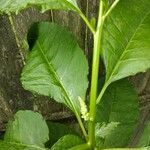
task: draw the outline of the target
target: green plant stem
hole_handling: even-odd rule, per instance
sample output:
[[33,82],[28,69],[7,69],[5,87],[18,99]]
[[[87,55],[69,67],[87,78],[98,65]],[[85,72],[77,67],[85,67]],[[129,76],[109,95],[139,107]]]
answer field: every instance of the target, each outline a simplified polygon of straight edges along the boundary
[[[70,102],[69,105],[71,105],[74,111],[74,113],[76,117],[82,132],[87,142],[88,139],[88,136],[82,121],[80,115],[77,111],[74,105],[71,100],[68,101]],[[68,98],[69,100],[69,98],[67,94],[66,92],[66,94]]]
[[[108,82],[104,85],[97,99],[97,86],[98,78],[99,64],[101,48],[101,42],[103,26],[104,22],[106,18],[111,12],[115,7],[118,4],[119,0],[114,1],[114,2],[106,13],[103,16],[104,2],[101,0],[100,3],[100,7],[98,21],[97,28],[96,32],[95,30],[90,23],[83,13],[80,10],[80,15],[81,17],[85,22],[93,34],[94,36],[94,45],[93,56],[92,73],[91,87],[90,94],[90,116],[89,127],[88,131],[89,141],[88,141],[91,146],[91,148],[94,148],[95,144],[95,127],[96,109],[96,103],[97,105],[100,101],[107,88],[109,84]],[[79,115],[77,113],[76,116],[77,118],[83,133],[87,140],[87,135],[81,119]]]
[[78,145],[69,149],[70,150],[90,150],[90,146],[87,144],[81,144],[83,145]]
[[[81,119],[80,115],[76,109],[72,101],[69,97],[64,87],[63,86],[63,85],[60,81],[60,84],[63,89],[65,93],[67,98],[68,98],[68,101],[65,102],[69,104],[67,105],[70,105],[73,109],[73,111],[76,117],[82,132],[86,140],[87,140],[88,135],[87,134],[85,128]],[[54,75],[57,77],[55,78],[59,78],[56,76],[58,75]],[[58,80],[60,79],[56,79]]]
[[98,96],[97,101],[96,99],[96,104],[100,103],[100,101],[102,98],[102,97],[104,94],[109,84],[107,83],[105,83],[99,95]]
[[89,21],[84,14],[80,11],[79,13],[81,17],[86,24],[89,28],[93,34],[95,34],[95,30]]
[[77,119],[81,129],[86,140],[87,141],[88,140],[88,136],[82,121],[80,115],[77,113],[75,113]]
[[[72,101],[72,99],[71,101],[66,91],[65,92],[65,88],[63,88],[67,98],[68,98],[68,101],[65,102],[69,104],[67,105],[70,105],[73,109],[73,111],[76,117],[82,132],[87,142],[88,139],[87,138],[88,136],[82,121],[81,118],[80,114],[79,114],[74,105]],[[64,86],[60,83],[62,87]]]
[[114,2],[106,13],[105,12],[104,18],[106,18],[111,12],[113,10],[120,0],[115,0]]
[[71,4],[69,3],[71,2],[66,1],[67,4],[74,8],[75,11],[76,9],[76,11],[80,16],[89,28],[94,35],[95,31],[95,30],[91,24],[88,19],[83,13],[80,9],[75,6]]
[[89,140],[88,142],[91,147],[91,149],[94,149],[95,145],[95,128],[96,112],[96,107],[97,91],[98,76],[99,68],[99,63],[101,47],[102,31],[104,22],[103,18],[103,14],[104,2],[101,0],[100,3],[99,14],[97,28],[96,33],[94,35],[94,43],[93,56],[92,73],[91,85],[90,94],[90,116],[88,132]]
[[[97,104],[101,102],[100,101],[102,97],[110,83],[108,80],[104,85],[99,95],[98,96],[97,100],[96,101]],[[104,15],[103,18],[105,21],[106,17],[108,17],[108,16],[118,3],[120,0],[118,0],[114,1],[114,2],[109,9]]]
[[25,59],[23,53],[22,55],[21,47],[17,34],[16,30],[13,19],[10,13],[8,16],[8,17],[13,31],[15,38],[17,46],[19,50],[20,55],[22,59],[23,65],[25,65]]

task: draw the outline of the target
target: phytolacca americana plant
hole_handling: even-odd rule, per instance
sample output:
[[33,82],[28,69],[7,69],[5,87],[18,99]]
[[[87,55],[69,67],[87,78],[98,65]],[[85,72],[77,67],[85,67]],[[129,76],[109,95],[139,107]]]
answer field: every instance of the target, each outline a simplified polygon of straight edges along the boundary
[[[34,1],[30,0],[24,1],[19,1],[0,1],[0,9],[2,13],[6,13],[17,12],[25,8],[32,6],[38,6],[43,12],[50,9],[58,9],[71,10],[79,14],[89,28],[92,33],[94,38],[93,49],[92,71],[90,83],[90,98],[86,101],[86,94],[88,86],[88,82],[87,78],[88,72],[88,65],[87,60],[83,52],[70,32],[65,28],[53,23],[45,22],[41,22],[37,24],[38,35],[32,36],[32,40],[35,39],[23,70],[21,77],[22,84],[25,89],[43,95],[51,97],[58,102],[62,103],[72,110],[76,117],[81,128],[85,140],[83,140],[77,136],[64,134],[50,149],[69,149],[73,150],[96,149],[104,149],[122,147],[127,147],[137,123],[138,117],[138,97],[127,79],[119,80],[121,79],[135,74],[139,72],[144,72],[150,68],[150,10],[149,12],[150,4],[149,0],[117,0],[110,4],[108,0],[100,0],[96,29],[85,16],[79,8],[75,0],[57,0]],[[101,79],[99,76],[99,66],[100,56],[102,56],[106,71],[105,80],[103,84]],[[16,141],[12,138],[9,142],[4,140],[4,142],[16,144],[17,143],[26,145],[29,141],[20,140],[19,137]],[[16,132],[20,134],[22,133],[12,128],[10,129],[14,131],[9,134],[13,136]],[[35,147],[35,149],[46,149],[42,144]],[[100,88],[98,88],[98,78],[100,81]],[[46,140],[39,139],[45,144]],[[149,146],[142,143],[140,146]],[[10,15],[9,16],[12,25],[13,23]],[[89,102],[89,107],[86,105],[87,101]],[[30,145],[38,145],[35,143],[31,143]],[[88,128],[86,128],[86,124],[88,124]],[[18,126],[24,130],[22,126]],[[33,126],[35,125],[33,121]]]

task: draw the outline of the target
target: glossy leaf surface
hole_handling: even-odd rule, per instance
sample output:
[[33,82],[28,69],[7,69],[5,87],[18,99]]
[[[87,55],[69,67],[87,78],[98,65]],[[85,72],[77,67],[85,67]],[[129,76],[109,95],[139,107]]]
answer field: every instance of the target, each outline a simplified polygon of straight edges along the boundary
[[33,111],[21,111],[17,112],[14,118],[14,121],[9,121],[6,132],[4,137],[4,141],[1,141],[0,144],[0,149],[15,150],[46,150],[45,145],[49,138],[48,134],[49,134],[48,128],[45,121],[44,121],[42,116],[40,114],[32,112]]
[[36,92],[42,95],[49,96],[53,98],[58,102],[63,103],[67,106],[72,110],[80,111],[80,107],[78,99],[79,95],[83,99],[85,99],[86,91],[88,84],[87,76],[88,74],[88,64],[85,56],[83,52],[79,47],[76,41],[70,32],[65,28],[57,25],[53,23],[44,22],[38,24],[39,34],[35,44],[30,53],[27,59],[27,62],[23,70],[21,80],[24,87],[26,89],[33,92]]
[[54,144],[50,150],[66,150],[73,147],[77,145],[79,145],[83,143],[83,140],[77,136],[73,135],[67,135],[61,138]]
[[106,69],[106,82],[110,83],[112,82],[128,76],[134,75],[139,72],[145,72],[149,67],[150,69],[150,8],[150,1],[148,0],[120,0],[120,1],[107,19],[104,26],[103,36],[103,40],[102,53]]
[[39,9],[43,12],[45,12],[46,10],[53,9],[63,9],[68,10],[79,11],[79,9],[77,5],[76,0],[1,0],[0,3],[0,13],[4,13],[8,14],[12,12],[18,13],[20,10],[25,9],[32,6],[33,7],[41,8]]
[[0,141],[0,150],[47,150],[49,149],[39,147],[34,145],[35,146],[29,145],[24,145],[20,143],[14,143],[4,142]]
[[128,142],[129,142],[132,135],[133,131],[136,126],[137,123],[139,110],[138,109],[138,97],[128,80],[124,79],[114,83],[109,86],[104,95],[100,104],[98,104],[97,109],[97,121],[98,123],[102,123],[104,122],[109,125],[110,124],[115,125],[111,123],[114,122],[117,126],[112,130],[109,129],[111,133],[109,135],[109,133],[105,131],[105,137],[100,139],[102,140],[102,141],[100,146],[109,148],[111,147],[115,148],[116,147],[123,147],[127,146]]

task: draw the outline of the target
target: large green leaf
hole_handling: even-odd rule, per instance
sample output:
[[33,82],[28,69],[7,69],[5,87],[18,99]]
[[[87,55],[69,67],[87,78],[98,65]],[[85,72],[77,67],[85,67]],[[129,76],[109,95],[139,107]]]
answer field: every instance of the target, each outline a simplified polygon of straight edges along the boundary
[[73,135],[67,135],[61,138],[52,146],[51,150],[66,150],[73,147],[77,145],[83,144],[83,140],[77,136]]
[[70,32],[68,32],[66,28],[60,26],[53,23],[44,22],[38,24],[39,34],[37,38],[36,42],[29,55],[27,59],[27,62],[23,70],[21,80],[23,85],[25,89],[44,95],[52,97],[58,102],[64,103],[67,106],[74,111],[76,110],[80,111],[80,107],[78,99],[79,95],[83,99],[85,99],[86,91],[88,84],[87,76],[88,72],[88,64],[85,56],[83,52],[79,47],[76,41]]
[[142,135],[137,145],[137,147],[143,147],[150,146],[150,123],[149,121],[146,125]]
[[[128,80],[124,79],[123,80],[115,82],[109,86],[104,95],[100,104],[98,104],[97,109],[97,123],[101,123],[105,122],[107,131],[102,131],[105,136],[101,138],[102,141],[98,143],[101,143],[100,147],[108,147],[106,148],[113,147],[123,147],[127,146],[128,142],[129,142],[134,129],[135,128],[137,123],[139,110],[138,109],[138,97],[136,93],[131,85]],[[110,133],[107,132],[110,131]]]
[[145,72],[149,67],[150,69],[150,8],[150,1],[148,0],[120,0],[120,1],[107,19],[104,26],[103,37],[103,42],[102,51],[103,59],[105,64],[107,77],[106,76],[106,80],[108,84],[114,81],[128,76],[133,75],[139,72]]
[[0,150],[14,150],[25,150],[23,149],[30,150],[46,150],[45,145],[49,138],[49,133],[48,128],[45,122],[40,114],[32,112],[33,111],[21,111],[17,112],[14,118],[14,121],[9,121],[6,132],[4,137],[4,141],[1,141],[0,144]]
[[34,145],[24,145],[20,143],[12,143],[1,141],[0,142],[0,150],[47,150],[49,149],[39,147]]
[[42,11],[43,12],[47,11],[45,10],[54,9],[63,9],[68,10],[79,11],[79,9],[77,5],[76,0],[1,0],[0,3],[0,13],[7,13],[5,14],[9,13],[14,12],[18,13],[20,10],[33,6],[40,8]]

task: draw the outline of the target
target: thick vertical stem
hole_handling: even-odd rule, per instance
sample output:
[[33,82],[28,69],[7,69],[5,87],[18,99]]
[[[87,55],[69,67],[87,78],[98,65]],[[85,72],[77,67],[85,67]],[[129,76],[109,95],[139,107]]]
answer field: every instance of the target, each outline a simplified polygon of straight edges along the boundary
[[102,33],[103,25],[104,21],[102,15],[103,17],[103,10],[104,4],[102,0],[101,0],[100,5],[99,15],[97,29],[95,34],[94,35],[94,43],[93,56],[92,73],[91,85],[90,94],[90,116],[88,132],[89,139],[88,144],[90,144],[92,150],[95,146],[95,128],[96,112],[96,107],[97,91],[98,74],[99,70],[99,62],[100,58],[101,44]]

